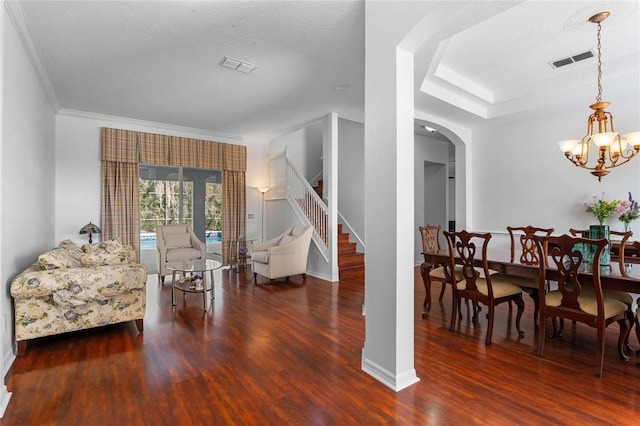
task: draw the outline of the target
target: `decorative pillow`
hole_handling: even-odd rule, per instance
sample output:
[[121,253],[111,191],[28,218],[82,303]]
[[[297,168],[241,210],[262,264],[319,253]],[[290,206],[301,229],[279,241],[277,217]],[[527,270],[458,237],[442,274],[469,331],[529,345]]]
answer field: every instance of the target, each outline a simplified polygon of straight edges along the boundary
[[127,245],[124,245],[117,240],[108,240],[108,241],[95,244],[86,244],[82,246],[83,253],[97,253],[101,252],[114,253],[120,252],[124,250],[132,250],[131,246]]
[[58,247],[42,254],[38,258],[38,264],[40,269],[44,270],[68,268],[80,267],[81,263],[78,257],[75,256],[67,250],[63,248]]
[[132,260],[130,257],[129,252],[123,251],[119,253],[86,253],[81,256],[80,260],[82,267],[87,267],[107,265],[111,265],[131,262]]
[[84,253],[80,258],[80,264],[84,267],[119,264],[133,262],[135,257],[135,253],[130,245],[124,245],[117,240],[110,240],[97,244],[87,244],[83,245],[82,249]]
[[68,239],[61,241],[58,246],[58,247],[67,251],[78,258],[83,254],[83,252],[80,246],[79,246],[73,241],[69,239]]
[[173,234],[165,235],[164,240],[165,238],[165,245],[167,249],[182,248],[192,248],[190,233],[181,233],[179,234]]
[[305,226],[299,225],[297,225],[293,227],[290,233],[291,236],[296,237],[301,236],[306,231],[307,227]]
[[288,235],[284,235],[280,241],[278,245],[283,245],[287,244],[296,240],[297,238]]

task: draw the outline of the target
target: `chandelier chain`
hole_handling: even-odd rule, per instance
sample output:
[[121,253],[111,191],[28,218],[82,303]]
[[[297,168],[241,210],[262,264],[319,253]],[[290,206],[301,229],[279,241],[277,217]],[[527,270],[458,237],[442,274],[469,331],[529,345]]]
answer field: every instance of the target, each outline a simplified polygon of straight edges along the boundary
[[601,50],[601,25],[599,21],[597,24],[597,56],[598,78],[597,76],[598,84],[598,93],[596,99],[598,103],[602,102],[602,87],[601,83],[602,73]]

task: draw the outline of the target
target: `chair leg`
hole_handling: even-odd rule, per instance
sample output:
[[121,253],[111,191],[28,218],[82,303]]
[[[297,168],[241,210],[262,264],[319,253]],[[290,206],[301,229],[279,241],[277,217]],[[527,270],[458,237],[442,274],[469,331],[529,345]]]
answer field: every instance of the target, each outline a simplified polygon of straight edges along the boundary
[[444,282],[443,281],[439,297],[439,301],[442,301],[443,299],[446,287],[446,283]]
[[491,344],[492,335],[494,318],[494,314],[495,306],[493,303],[489,303],[488,310],[488,320],[486,337],[485,341],[485,345],[488,346]]
[[552,319],[553,333],[551,337],[554,338],[561,337],[563,332],[564,324],[564,318],[559,318],[559,327],[558,324],[558,320],[556,317],[552,317]]
[[[423,281],[423,285],[425,289],[425,298],[423,304],[423,310],[422,317],[425,318],[427,317],[430,311],[431,305],[431,282],[429,274],[431,267],[427,263],[423,263],[420,268]],[[445,285],[443,282],[443,289]]]
[[604,326],[600,324],[597,328],[597,340],[596,355],[595,376],[600,377],[602,376],[604,356],[604,349],[605,345],[604,334]]
[[522,294],[519,295],[521,296],[514,300],[516,304],[518,309],[517,311],[516,320],[516,328],[519,334],[520,338],[524,337],[524,333],[520,325],[521,318],[523,314],[525,305],[522,296]]
[[458,314],[457,310],[459,309],[460,305],[460,301],[455,294],[455,290],[454,293],[452,300],[452,311],[451,316],[450,331],[454,332],[455,328],[456,318]]
[[629,338],[631,330],[633,327],[636,319],[634,314],[631,308],[631,306],[628,306],[628,308],[626,312],[626,315],[627,321],[629,325],[629,329],[624,342],[624,349],[625,353],[631,353],[633,352],[633,348],[631,346],[629,342]]
[[539,290],[535,289],[531,289],[528,293],[531,299],[533,300],[534,304],[534,330],[537,332],[539,329],[539,307],[540,309],[539,302]]
[[[640,322],[637,316],[634,316],[635,330],[637,339],[640,344]],[[640,349],[638,349],[637,354],[640,354]]]
[[254,272],[253,275],[253,280],[255,284],[257,281],[257,273]]
[[628,339],[630,332],[631,327],[631,323],[628,316],[625,316],[625,318],[618,321],[620,332],[618,340],[618,351],[620,359],[624,361],[629,361],[629,357],[625,354],[627,353],[626,346],[628,343]]
[[537,356],[539,357],[543,357],[545,340],[546,330],[546,316],[542,314],[541,310],[540,317],[540,328],[538,334]]

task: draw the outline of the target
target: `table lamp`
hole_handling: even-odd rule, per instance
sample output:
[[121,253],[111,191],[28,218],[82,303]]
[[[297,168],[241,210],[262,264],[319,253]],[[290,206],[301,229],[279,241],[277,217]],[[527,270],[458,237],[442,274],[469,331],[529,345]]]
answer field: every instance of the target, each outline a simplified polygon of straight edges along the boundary
[[84,226],[80,229],[79,234],[88,234],[89,236],[89,242],[91,245],[92,241],[92,234],[99,234],[101,233],[101,229],[96,225],[90,222]]

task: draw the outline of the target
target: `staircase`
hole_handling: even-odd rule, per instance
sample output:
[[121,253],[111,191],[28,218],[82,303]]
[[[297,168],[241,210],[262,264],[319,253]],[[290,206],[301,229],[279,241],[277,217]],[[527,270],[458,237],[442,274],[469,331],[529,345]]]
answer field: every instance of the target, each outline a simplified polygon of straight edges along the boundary
[[357,244],[349,241],[349,234],[342,231],[342,224],[338,224],[338,258],[339,278],[340,280],[357,278],[364,278],[365,267],[364,258],[364,254],[356,251]]
[[[349,233],[342,232],[342,224],[338,224],[338,258],[339,278],[342,279],[364,278],[364,254],[356,252],[357,244],[349,241]],[[321,178],[313,188],[321,199],[323,196],[323,181]]]

